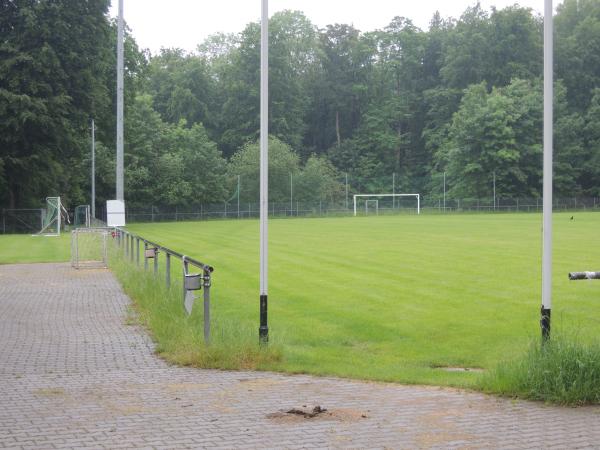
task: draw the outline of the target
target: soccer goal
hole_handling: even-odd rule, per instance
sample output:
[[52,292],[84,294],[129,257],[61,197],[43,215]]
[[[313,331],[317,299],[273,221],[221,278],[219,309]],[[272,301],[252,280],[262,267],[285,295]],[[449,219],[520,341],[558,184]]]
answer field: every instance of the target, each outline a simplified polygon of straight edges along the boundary
[[68,213],[61,203],[60,197],[46,197],[46,209],[42,219],[42,229],[36,234],[42,236],[60,236],[61,229],[64,225],[64,223],[70,223],[69,220]]
[[109,235],[112,230],[111,228],[85,228],[81,227],[72,231],[71,236],[71,263],[72,267],[77,269],[94,268],[106,268],[108,264],[107,247],[107,243]]
[[416,201],[414,207],[416,214],[420,214],[420,194],[354,194],[353,198],[354,216],[356,216],[358,211],[357,206],[360,200],[364,199],[365,203],[365,214],[369,214],[373,210],[379,216],[380,206],[381,208],[380,201],[386,200],[392,200],[392,204],[396,206],[397,200],[395,199],[408,198],[414,198]]
[[74,215],[74,227],[77,228],[84,227],[88,228],[91,226],[91,222],[90,205],[80,205],[75,208]]

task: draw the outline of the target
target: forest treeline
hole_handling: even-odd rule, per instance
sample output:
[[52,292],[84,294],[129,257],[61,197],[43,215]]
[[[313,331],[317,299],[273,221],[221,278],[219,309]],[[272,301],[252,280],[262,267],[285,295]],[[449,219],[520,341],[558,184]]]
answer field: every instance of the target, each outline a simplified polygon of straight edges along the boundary
[[[396,192],[409,191],[439,197],[445,172],[449,197],[490,197],[494,177],[498,196],[533,197],[541,196],[543,18],[520,6],[485,11],[476,3],[455,20],[433,14],[428,31],[417,28],[408,17],[395,16],[383,30],[358,30],[349,24],[333,24],[319,30],[301,11],[278,12],[270,19],[270,194],[273,201],[289,200],[291,177],[296,200],[337,200],[343,196],[346,173],[354,192],[391,192],[393,173]],[[0,0],[0,205],[7,207],[39,206],[47,195],[62,195],[70,205],[90,203],[90,120],[96,123],[96,181],[97,205],[115,195],[116,23],[108,17],[109,0]],[[250,23],[240,33],[211,35],[190,54],[178,49],[162,49],[156,56],[140,49],[131,35],[125,37],[125,196],[129,206],[156,204],[172,206],[222,202],[235,198],[239,175],[241,201],[257,201],[260,55],[260,23]],[[566,0],[558,6],[555,20],[555,193],[566,196],[600,196],[600,0]]]

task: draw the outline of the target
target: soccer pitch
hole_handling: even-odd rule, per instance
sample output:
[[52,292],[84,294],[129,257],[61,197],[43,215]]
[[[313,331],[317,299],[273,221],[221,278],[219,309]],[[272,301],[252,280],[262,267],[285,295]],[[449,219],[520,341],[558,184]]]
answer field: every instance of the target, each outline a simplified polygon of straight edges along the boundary
[[[415,383],[469,386],[476,380],[475,372],[448,372],[444,367],[492,368],[500,360],[509,359],[523,352],[531,341],[539,339],[539,312],[541,301],[541,214],[476,214],[472,215],[412,215],[346,218],[284,219],[270,221],[269,300],[269,322],[271,337],[284,345],[284,360],[267,369]],[[255,220],[135,224],[128,228],[144,237],[213,265],[212,314],[219,322],[256,328],[258,337],[259,223]],[[571,213],[554,215],[553,333],[576,333],[585,339],[600,332],[600,281],[568,282],[568,271],[600,270],[599,213]]]

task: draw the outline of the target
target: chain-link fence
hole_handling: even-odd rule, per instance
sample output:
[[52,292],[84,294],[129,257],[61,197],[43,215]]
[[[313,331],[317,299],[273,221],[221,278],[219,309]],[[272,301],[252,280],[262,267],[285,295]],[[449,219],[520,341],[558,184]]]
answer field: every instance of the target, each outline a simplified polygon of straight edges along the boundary
[[2,209],[1,212],[0,224],[2,233],[5,234],[32,233],[30,234],[37,233],[42,229],[46,213],[45,209],[39,208],[33,209]]
[[[154,205],[143,208],[127,208],[126,217],[128,223],[141,222],[153,222],[225,219],[242,219],[259,217],[259,203],[222,203],[216,204],[199,205],[191,207],[169,207]],[[473,213],[542,212],[542,198],[521,199],[488,198],[484,199],[453,199],[425,198],[421,197],[420,214]],[[321,201],[311,202],[303,202],[269,203],[269,214],[271,218],[294,217],[323,217],[350,216],[354,214],[352,195],[348,204],[341,202],[334,203]],[[373,204],[366,205],[364,200],[357,205],[357,215],[417,214],[417,206],[415,198],[399,199],[380,199],[376,208]],[[569,198],[565,199],[555,199],[553,207],[555,211],[600,211],[600,198]]]

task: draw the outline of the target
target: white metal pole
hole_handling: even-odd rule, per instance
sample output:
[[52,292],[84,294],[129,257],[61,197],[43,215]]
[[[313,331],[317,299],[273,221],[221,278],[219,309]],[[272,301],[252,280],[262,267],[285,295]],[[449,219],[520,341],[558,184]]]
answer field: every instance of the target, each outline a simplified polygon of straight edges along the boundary
[[417,194],[417,213],[419,216],[420,212],[420,194]]
[[[393,192],[391,193],[395,194],[395,172],[393,172]],[[393,201],[393,209],[395,209],[395,196],[392,197]]]
[[348,174],[346,171],[345,176],[345,185],[346,203],[346,210],[348,210],[348,192],[349,194],[348,185]]
[[123,41],[124,37],[123,24],[123,0],[119,0],[118,7],[118,26],[117,49],[117,118],[116,141],[116,150],[117,154],[116,165],[116,196],[117,200],[124,200],[124,193],[123,180],[124,170],[123,166],[124,162],[123,149],[123,110],[124,72]]
[[495,170],[493,173],[493,194],[494,210],[496,210],[496,179]]
[[543,338],[548,339],[550,335],[550,321],[552,290],[552,229],[553,159],[553,4],[552,0],[545,0],[544,19],[544,103],[543,148],[543,239],[542,262],[542,292],[541,325]]
[[237,213],[238,219],[240,216],[240,175],[238,175],[237,178]]
[[353,197],[354,214],[355,217],[357,215],[356,200],[357,196],[355,194]]
[[268,340],[267,304],[268,286],[268,0],[262,0],[261,11],[261,25],[260,98],[260,317],[259,340],[265,344]]
[[91,119],[91,163],[91,217],[95,219],[95,124],[94,119]]
[[446,210],[446,173],[444,170],[443,175],[443,207],[444,213]]
[[293,213],[293,175],[294,174],[290,173],[290,214],[292,217]]

